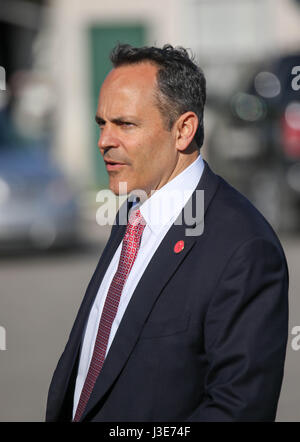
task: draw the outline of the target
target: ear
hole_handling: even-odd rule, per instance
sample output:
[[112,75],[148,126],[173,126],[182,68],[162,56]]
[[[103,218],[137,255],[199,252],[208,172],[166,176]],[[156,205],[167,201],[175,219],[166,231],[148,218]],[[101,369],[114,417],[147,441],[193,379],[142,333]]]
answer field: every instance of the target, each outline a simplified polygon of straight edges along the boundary
[[192,111],[188,111],[180,116],[174,125],[176,141],[176,148],[180,151],[184,151],[191,143],[198,127],[198,118],[196,114]]

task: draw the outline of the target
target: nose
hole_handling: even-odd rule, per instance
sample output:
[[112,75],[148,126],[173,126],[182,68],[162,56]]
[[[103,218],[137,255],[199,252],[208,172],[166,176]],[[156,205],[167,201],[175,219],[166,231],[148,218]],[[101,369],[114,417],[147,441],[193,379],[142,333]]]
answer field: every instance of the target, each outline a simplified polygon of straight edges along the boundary
[[98,142],[98,146],[100,150],[102,153],[109,148],[114,147],[118,147],[119,145],[119,141],[114,130],[112,126],[110,126],[106,123],[104,127],[101,128],[100,134]]

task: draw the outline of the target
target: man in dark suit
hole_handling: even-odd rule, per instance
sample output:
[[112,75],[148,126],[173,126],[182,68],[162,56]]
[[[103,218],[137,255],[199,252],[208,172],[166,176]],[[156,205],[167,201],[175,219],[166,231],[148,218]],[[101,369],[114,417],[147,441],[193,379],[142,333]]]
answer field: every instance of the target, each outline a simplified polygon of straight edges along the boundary
[[[112,53],[113,68],[102,84],[96,118],[101,130],[98,146],[108,169],[111,191],[120,195],[121,183],[125,184],[129,195],[146,195],[135,201],[127,200],[118,213],[108,241],[87,290],[66,346],[53,376],[49,392],[46,419],[50,421],[274,421],[282,381],[288,330],[288,270],[283,250],[272,228],[248,200],[212,171],[200,155],[203,138],[203,112],[205,101],[205,80],[202,72],[183,48],[134,48],[128,45],[119,45]],[[132,222],[122,223],[123,210],[139,217],[139,223],[131,230]],[[125,277],[117,275],[124,262],[131,265]],[[134,257],[128,253],[128,244],[134,243]],[[133,230],[140,233],[131,241]],[[109,297],[115,310],[107,306]]]

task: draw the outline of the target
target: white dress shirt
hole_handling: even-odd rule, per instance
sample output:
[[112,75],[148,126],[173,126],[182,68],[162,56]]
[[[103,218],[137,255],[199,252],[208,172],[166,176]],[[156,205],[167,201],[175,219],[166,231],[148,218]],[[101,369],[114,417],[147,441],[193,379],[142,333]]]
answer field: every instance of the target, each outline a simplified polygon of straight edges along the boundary
[[[201,177],[204,167],[204,163],[200,154],[196,160],[174,178],[146,199],[140,207],[141,213],[146,222],[137,256],[123,288],[117,313],[112,325],[107,347],[106,356],[108,352],[127,306],[136,287],[147,266],[159,245],[189,199],[196,187]],[[92,356],[100,319],[107,293],[114,275],[117,269],[121,252],[122,244],[122,240],[119,246],[113,257],[101,283],[89,316],[85,331],[81,352],[74,395],[73,416],[74,417],[81,393],[88,371]]]

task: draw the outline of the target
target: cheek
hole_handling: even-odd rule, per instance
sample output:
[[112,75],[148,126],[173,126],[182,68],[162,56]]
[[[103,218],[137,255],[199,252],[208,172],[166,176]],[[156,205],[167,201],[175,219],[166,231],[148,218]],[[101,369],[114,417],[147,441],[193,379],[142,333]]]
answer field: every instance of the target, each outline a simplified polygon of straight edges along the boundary
[[140,173],[142,170],[146,171],[150,169],[154,158],[154,152],[152,144],[152,140],[149,141],[148,137],[145,136],[129,150],[129,154],[131,158],[133,169],[136,173]]
[[127,152],[131,161],[130,174],[132,179],[147,181],[151,180],[151,178],[155,178],[156,175],[162,173],[167,168],[170,161],[172,153],[170,147],[170,133],[165,134],[161,131],[153,130],[143,134],[139,139],[131,140],[127,139]]

